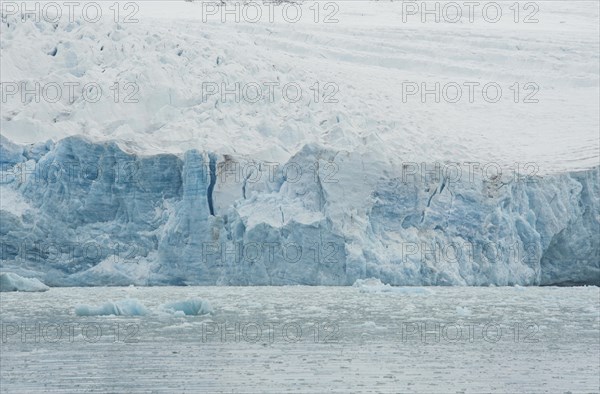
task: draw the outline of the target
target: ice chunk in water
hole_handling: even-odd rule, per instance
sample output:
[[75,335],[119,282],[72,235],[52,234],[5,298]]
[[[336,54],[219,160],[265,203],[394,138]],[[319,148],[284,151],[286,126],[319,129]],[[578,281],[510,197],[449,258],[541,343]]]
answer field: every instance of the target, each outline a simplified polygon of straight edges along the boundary
[[361,293],[385,293],[389,292],[391,293],[414,294],[429,294],[429,291],[421,287],[393,287],[388,284],[385,284],[380,280],[376,278],[369,278],[365,279],[357,279],[353,285],[353,287],[357,287]]
[[141,316],[149,314],[147,310],[137,299],[126,299],[121,301],[109,302],[99,306],[91,306],[83,304],[75,306],[75,313],[79,316],[103,316],[107,315],[124,316]]
[[13,273],[0,273],[0,292],[18,291],[33,292],[41,292],[46,291],[50,288],[44,284],[36,278],[25,278]]
[[163,309],[173,313],[181,312],[186,315],[201,315],[211,313],[213,310],[209,302],[205,300],[199,299],[190,299],[188,300],[184,300],[172,302],[167,304],[163,305]]

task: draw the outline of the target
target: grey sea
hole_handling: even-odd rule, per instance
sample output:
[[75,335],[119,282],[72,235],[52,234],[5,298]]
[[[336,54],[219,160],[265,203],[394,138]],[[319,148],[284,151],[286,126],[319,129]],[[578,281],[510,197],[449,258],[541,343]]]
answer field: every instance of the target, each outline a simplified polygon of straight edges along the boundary
[[[380,288],[294,286],[290,287],[255,287],[53,288],[43,293],[1,293],[0,314],[2,329],[0,367],[1,391],[8,393],[64,392],[197,393],[288,393],[390,393],[395,392],[458,393],[598,393],[600,385],[600,295],[598,287]],[[77,305],[100,306],[114,301],[143,305],[144,316],[80,316],[75,313]],[[212,313],[194,316],[164,311],[163,304],[198,298],[210,302]]]

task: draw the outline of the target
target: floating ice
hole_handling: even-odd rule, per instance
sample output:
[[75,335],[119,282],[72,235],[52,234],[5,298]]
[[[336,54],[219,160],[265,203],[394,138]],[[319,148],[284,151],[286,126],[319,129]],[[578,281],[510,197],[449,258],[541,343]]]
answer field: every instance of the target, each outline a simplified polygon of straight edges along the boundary
[[213,310],[209,302],[205,300],[199,299],[190,299],[188,300],[184,300],[168,303],[162,306],[162,310],[163,309],[170,312],[178,313],[182,313],[185,315],[201,315],[211,313]]
[[382,283],[380,279],[376,278],[368,278],[366,279],[358,279],[354,282],[353,287],[364,288],[373,288],[390,287],[390,286]]
[[75,312],[77,316],[104,316],[108,315],[123,316],[141,316],[149,314],[147,310],[137,299],[126,299],[120,301],[112,302],[108,302],[100,306],[78,305],[75,308]]
[[29,292],[41,292],[46,291],[50,288],[44,284],[36,278],[25,278],[13,273],[6,273],[0,273],[0,292],[18,291]]
[[370,278],[366,279],[360,279],[356,280],[353,286],[359,288],[360,293],[386,293],[417,294],[429,294],[429,291],[421,287],[393,287],[388,284],[385,284],[380,280],[376,278]]
[[[92,306],[83,304],[75,306],[75,313],[79,316],[106,316],[110,315],[121,316],[143,316],[152,313],[136,299],[126,299],[114,302],[108,302],[102,305],[96,306]],[[188,300],[183,300],[167,303],[159,307],[158,309],[177,315],[201,315],[211,313],[213,310],[209,302],[201,299],[190,299]]]
[[469,308],[461,306],[457,306],[456,309],[456,314],[460,316],[469,316],[471,315],[471,311]]

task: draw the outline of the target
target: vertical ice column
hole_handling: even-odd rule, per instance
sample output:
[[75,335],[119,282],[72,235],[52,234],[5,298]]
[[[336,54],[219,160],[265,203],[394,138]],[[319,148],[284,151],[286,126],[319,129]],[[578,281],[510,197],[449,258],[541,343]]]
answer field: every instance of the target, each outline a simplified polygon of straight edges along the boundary
[[169,276],[175,276],[175,280],[187,283],[199,283],[215,281],[208,271],[203,256],[203,246],[211,237],[211,226],[209,220],[211,213],[209,197],[209,189],[211,184],[210,163],[208,154],[192,150],[185,153],[182,174],[182,196],[172,213],[159,246],[161,263],[169,267]]

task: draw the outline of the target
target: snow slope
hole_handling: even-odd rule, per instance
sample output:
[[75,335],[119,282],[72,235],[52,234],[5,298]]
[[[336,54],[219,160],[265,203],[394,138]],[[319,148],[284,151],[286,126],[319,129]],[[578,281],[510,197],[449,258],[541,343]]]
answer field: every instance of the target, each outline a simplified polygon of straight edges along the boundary
[[[93,24],[83,21],[37,22],[7,17],[2,24],[2,82],[79,83],[71,101],[64,89],[59,101],[17,94],[2,103],[2,204],[2,266],[18,272],[34,272],[53,285],[142,284],[310,284],[351,285],[356,279],[373,277],[395,285],[449,285],[599,283],[599,145],[598,3],[542,2],[538,24],[517,24],[506,18],[500,23],[402,23],[401,3],[373,2],[340,2],[337,23],[222,23],[217,20],[201,21],[202,4],[178,2],[165,7],[150,3],[141,5],[138,24],[115,23],[109,18]],[[496,82],[504,91],[499,103],[486,102],[477,87],[474,102],[438,103],[403,94],[403,85]],[[233,87],[237,84],[280,83],[272,96],[256,101],[204,94],[208,85]],[[87,83],[96,83],[104,92],[98,102],[87,100],[80,87]],[[304,93],[295,103],[278,88],[287,83],[297,84]],[[525,83],[536,83],[538,103],[523,103]],[[510,89],[517,81],[522,90],[517,104]],[[119,103],[110,88],[119,81]],[[129,95],[138,102],[122,102]],[[313,92],[319,81],[318,101]]]
[[[536,162],[543,173],[598,165],[598,7],[596,2],[543,2],[535,24],[513,23],[508,9],[499,24],[485,23],[478,13],[475,23],[420,23],[415,16],[402,23],[402,2],[339,2],[338,23],[315,23],[307,8],[298,24],[287,23],[280,17],[255,23],[222,23],[217,15],[203,23],[202,3],[162,2],[141,3],[136,23],[115,23],[110,13],[95,24],[61,18],[56,28],[49,22],[4,23],[2,27],[2,81],[53,83],[77,82],[75,103],[68,104],[68,89],[64,87],[60,102],[22,102],[19,95],[9,97],[2,110],[2,134],[15,142],[28,143],[82,134],[97,140],[115,139],[139,153],[181,153],[192,148],[228,154],[251,154],[262,160],[287,160],[305,144],[315,142],[334,149],[372,151],[394,161],[491,160],[511,164],[515,161]],[[474,104],[467,101],[467,87],[459,104],[422,102],[417,98],[402,102],[402,82],[462,83],[470,81],[482,83],[496,82],[504,89],[500,103],[488,104],[478,91]],[[279,86],[270,100],[236,102],[230,95],[223,103],[219,95],[202,98],[202,83],[260,83],[297,83],[302,89],[302,99],[295,104],[285,100]],[[539,84],[538,104],[514,103],[511,87],[515,82]],[[98,103],[86,102],[80,90],[88,82],[98,83],[104,92]],[[320,93],[339,103],[314,103],[314,83],[321,82]],[[113,83],[121,82],[119,103],[114,103]],[[138,84],[138,93],[123,85],[129,81]],[[339,92],[322,88],[327,83],[337,84]],[[140,103],[123,103],[129,95]],[[521,89],[520,102],[531,92]]]

